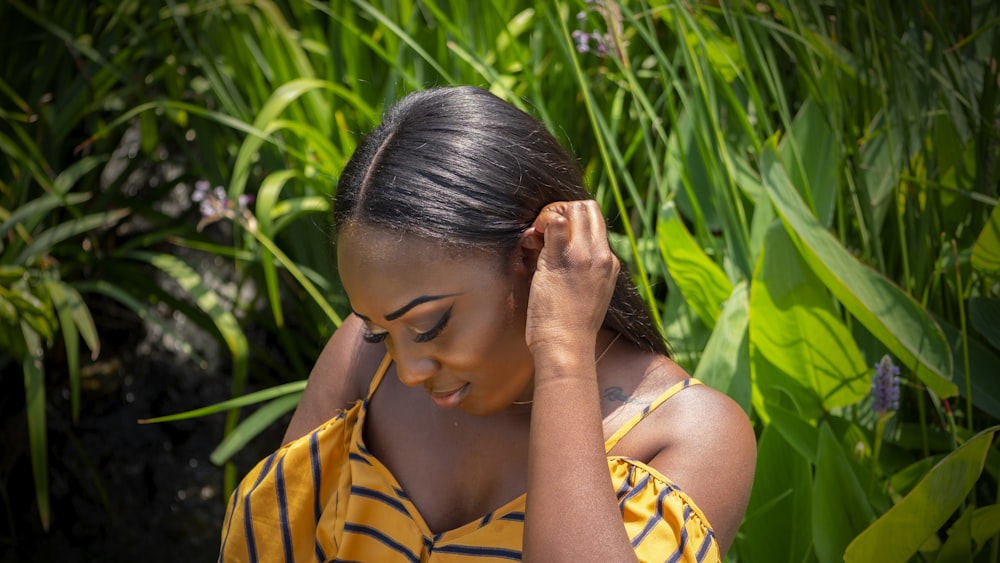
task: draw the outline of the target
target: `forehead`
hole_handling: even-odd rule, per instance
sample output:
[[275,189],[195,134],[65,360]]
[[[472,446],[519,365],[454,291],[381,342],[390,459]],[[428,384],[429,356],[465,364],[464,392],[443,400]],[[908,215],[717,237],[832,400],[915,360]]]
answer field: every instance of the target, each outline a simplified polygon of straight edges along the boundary
[[355,311],[371,318],[380,318],[419,297],[430,295],[463,294],[483,289],[504,282],[503,269],[499,267],[500,257],[480,250],[455,250],[434,241],[382,228],[358,224],[345,226],[337,238],[337,262],[342,284]]

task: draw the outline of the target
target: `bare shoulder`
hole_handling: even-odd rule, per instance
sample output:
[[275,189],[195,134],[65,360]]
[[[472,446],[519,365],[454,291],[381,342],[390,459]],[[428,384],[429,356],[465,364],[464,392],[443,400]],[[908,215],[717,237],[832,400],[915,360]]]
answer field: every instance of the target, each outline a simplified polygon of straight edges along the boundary
[[344,408],[365,397],[372,378],[385,354],[385,346],[366,343],[363,338],[363,323],[355,315],[350,315],[333,334],[322,351],[311,371],[306,388],[286,431],[283,443],[294,440],[308,433],[334,416],[338,410]]
[[[746,412],[726,394],[706,385],[689,385],[665,402],[649,417],[648,426],[640,433],[648,442],[647,451],[654,452],[649,458],[649,464],[674,482],[689,496],[708,519],[723,550],[727,550],[734,538],[748,502],[756,465],[756,437]],[[666,383],[689,380],[688,375],[676,364],[664,358],[659,368],[661,376]]]

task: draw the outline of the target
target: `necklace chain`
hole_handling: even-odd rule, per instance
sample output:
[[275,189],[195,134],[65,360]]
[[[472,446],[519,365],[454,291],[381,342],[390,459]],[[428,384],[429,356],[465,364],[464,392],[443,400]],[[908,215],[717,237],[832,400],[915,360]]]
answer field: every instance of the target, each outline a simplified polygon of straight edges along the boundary
[[[595,361],[594,365],[596,366],[610,350],[612,347],[620,337],[621,333],[619,331],[616,335],[600,354]],[[525,405],[533,403],[533,399],[526,401],[514,401],[510,404],[517,405]]]

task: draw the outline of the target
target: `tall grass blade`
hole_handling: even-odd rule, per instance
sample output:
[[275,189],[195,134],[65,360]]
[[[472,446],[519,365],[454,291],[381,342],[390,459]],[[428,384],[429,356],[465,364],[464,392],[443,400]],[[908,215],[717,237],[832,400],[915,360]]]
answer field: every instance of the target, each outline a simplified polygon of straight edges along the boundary
[[937,323],[914,299],[877,273],[858,262],[819,222],[808,210],[791,184],[777,157],[777,148],[772,139],[765,148],[762,157],[762,169],[768,194],[778,211],[801,256],[839,301],[929,387],[942,398],[957,395],[957,386],[952,381],[954,369],[951,352]]
[[29,443],[32,467],[35,484],[36,500],[43,529],[48,530],[51,520],[48,470],[45,378],[43,364],[44,352],[39,335],[25,323],[21,322],[21,329],[26,347],[28,352],[22,364],[24,381]]

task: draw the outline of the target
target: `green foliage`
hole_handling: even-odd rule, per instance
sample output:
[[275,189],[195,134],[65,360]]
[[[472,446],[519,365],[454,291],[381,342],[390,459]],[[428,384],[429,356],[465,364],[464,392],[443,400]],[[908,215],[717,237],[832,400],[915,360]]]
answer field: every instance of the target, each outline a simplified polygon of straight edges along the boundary
[[[251,379],[275,385],[274,392],[247,398],[271,402],[240,422],[241,400],[217,405],[228,413],[227,435],[212,459],[220,463],[298,401],[298,388],[320,346],[348,309],[329,267],[328,215],[337,175],[361,134],[375,125],[382,109],[408,91],[444,84],[479,84],[539,117],[578,155],[591,187],[612,222],[612,238],[685,369],[739,401],[754,421],[760,438],[757,475],[747,516],[729,558],[748,561],[997,560],[998,460],[993,438],[999,413],[1000,212],[997,208],[999,7],[985,0],[963,3],[831,1],[685,3],[668,0],[536,3],[523,0],[460,1],[264,0],[146,4],[97,3],[87,12],[66,1],[37,10],[15,0],[0,8],[30,25],[0,24],[9,45],[33,45],[5,63],[0,86],[0,150],[7,159],[0,174],[0,341],[24,374],[40,507],[44,502],[44,355],[60,340],[68,358],[66,377],[78,389],[79,338],[97,355],[99,330],[87,314],[87,296],[108,295],[153,323],[162,323],[153,303],[166,303],[216,336],[232,356],[234,399]],[[222,211],[198,224],[224,221],[234,227],[231,239],[184,218],[178,228],[149,202],[168,197],[166,187],[145,198],[124,197],[125,179],[139,164],[108,174],[126,131],[138,131],[142,158],[155,161],[163,146],[188,172],[169,186],[188,189],[197,179],[223,187]],[[903,368],[900,409],[892,414],[873,412],[868,394],[873,364],[887,353]],[[210,286],[197,267],[176,255],[181,250],[224,259],[249,298],[232,297]],[[263,327],[281,347],[281,361],[264,357],[248,342],[245,326]],[[600,34],[605,51],[578,52],[573,31]],[[119,245],[114,229],[138,217],[151,226]],[[180,298],[144,278],[159,271],[181,291]],[[40,53],[54,64],[30,65]],[[256,195],[252,210],[239,198]]]

